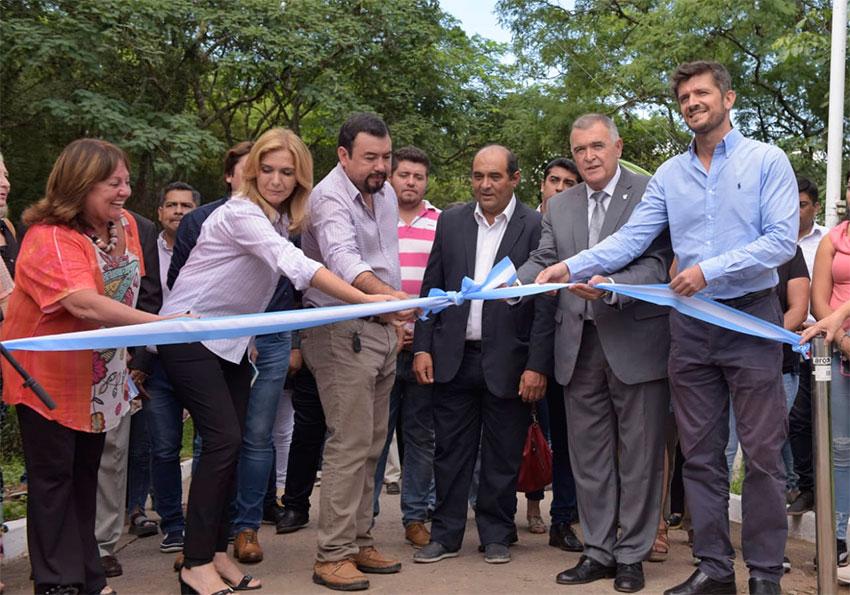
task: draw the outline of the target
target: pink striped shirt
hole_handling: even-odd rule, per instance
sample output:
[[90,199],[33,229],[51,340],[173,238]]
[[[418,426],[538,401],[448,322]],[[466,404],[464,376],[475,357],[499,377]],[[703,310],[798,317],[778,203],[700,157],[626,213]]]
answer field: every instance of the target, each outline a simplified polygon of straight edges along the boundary
[[422,200],[422,210],[409,225],[399,218],[398,225],[399,254],[401,270],[401,280],[402,290],[412,296],[418,297],[421,290],[422,281],[435,235],[437,222],[441,211],[430,204],[427,200]]

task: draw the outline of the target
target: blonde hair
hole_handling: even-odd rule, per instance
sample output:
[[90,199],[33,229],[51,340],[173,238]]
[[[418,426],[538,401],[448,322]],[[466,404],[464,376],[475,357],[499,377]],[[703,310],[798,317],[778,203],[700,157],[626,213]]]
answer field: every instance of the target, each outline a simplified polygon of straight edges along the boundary
[[83,232],[87,226],[82,215],[86,197],[96,184],[109,178],[122,161],[129,171],[129,159],[123,150],[108,142],[99,139],[83,138],[74,141],[66,146],[55,163],[48,179],[44,197],[24,211],[22,218],[25,225],[29,226],[40,223],[64,225]]
[[279,150],[288,150],[292,155],[295,167],[295,175],[296,185],[291,195],[282,204],[283,211],[289,220],[289,232],[297,232],[303,223],[307,207],[307,203],[313,184],[313,162],[311,154],[305,144],[293,131],[283,128],[273,128],[264,133],[254,144],[247,156],[243,169],[243,185],[238,191],[263,209],[271,221],[280,213],[262,197],[257,185],[257,179],[263,157],[268,153]]

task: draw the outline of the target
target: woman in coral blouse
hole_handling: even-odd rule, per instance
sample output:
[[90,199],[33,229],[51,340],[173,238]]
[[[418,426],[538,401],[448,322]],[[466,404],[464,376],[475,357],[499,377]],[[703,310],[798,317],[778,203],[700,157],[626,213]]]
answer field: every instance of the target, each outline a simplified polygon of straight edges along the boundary
[[[26,211],[22,220],[30,227],[21,245],[16,268],[16,284],[9,301],[9,317],[2,329],[2,340],[154,321],[161,318],[135,309],[143,266],[136,222],[123,207],[130,194],[128,157],[110,142],[82,138],[68,145],[55,163],[47,183],[45,197]],[[18,352],[17,359],[54,399],[57,408],[49,411],[21,382],[15,371],[3,361],[3,401],[16,407],[21,432],[28,482],[28,545],[36,593],[109,593],[94,534],[97,477],[105,433],[130,411],[127,383],[126,348],[59,352]]]

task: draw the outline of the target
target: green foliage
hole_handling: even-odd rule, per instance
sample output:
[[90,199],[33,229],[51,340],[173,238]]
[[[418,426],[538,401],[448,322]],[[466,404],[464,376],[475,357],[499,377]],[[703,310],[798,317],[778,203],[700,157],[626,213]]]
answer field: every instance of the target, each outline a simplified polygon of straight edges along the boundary
[[390,3],[373,0],[244,0],[236,5],[218,0],[2,0],[4,52],[0,67],[5,92],[0,97],[0,140],[13,180],[12,205],[15,212],[39,197],[53,160],[67,142],[81,136],[99,136],[117,143],[131,155],[135,209],[152,215],[157,188],[178,177],[195,184],[209,200],[222,193],[221,155],[227,146],[257,136],[272,126],[287,126],[298,132],[313,151],[318,179],[335,164],[335,140],[340,123],[355,109],[378,112],[390,124],[396,147],[413,142],[431,153],[437,178],[454,179],[469,167],[472,151],[495,135],[496,105],[512,87],[508,69],[499,63],[504,48],[487,40],[468,37],[435,0],[402,0]]
[[780,144],[798,167],[817,177],[822,172],[827,108],[830,10],[828,0],[761,0],[756,3],[641,0],[499,0],[500,17],[512,29],[515,64],[503,63],[508,47],[467,33],[433,0],[241,0],[0,0],[3,51],[0,57],[0,144],[12,177],[12,210],[16,214],[42,194],[48,172],[62,147],[79,136],[99,136],[120,144],[131,156],[134,193],[132,207],[151,216],[159,187],[178,178],[194,184],[209,201],[224,192],[220,160],[226,147],[276,126],[289,126],[301,135],[313,151],[317,181],[335,164],[335,140],[340,123],[355,109],[379,112],[390,126],[395,147],[412,143],[426,150],[433,160],[431,199],[438,205],[470,198],[468,171],[475,151],[486,143],[504,143],[518,155],[523,173],[517,195],[535,205],[543,166],[554,156],[568,155],[569,124],[581,113],[598,110],[615,117],[625,142],[624,158],[651,170],[685,146],[689,138],[666,86],[667,74],[681,61],[707,56],[729,65],[738,95],[735,120],[745,133]]
[[[669,74],[681,62],[698,59],[715,59],[729,67],[737,94],[735,121],[744,133],[782,146],[796,165],[823,170],[823,157],[828,104],[830,4],[827,0],[763,0],[751,4],[730,0],[706,3],[695,0],[578,0],[572,9],[548,0],[499,0],[498,5],[501,17],[514,33],[514,47],[526,75],[547,80],[547,91],[580,111],[601,111],[615,117],[621,126],[628,158],[651,168],[666,157],[680,150],[687,138],[666,85]],[[850,93],[844,113],[850,114]],[[850,148],[850,135],[845,135],[845,147]]]

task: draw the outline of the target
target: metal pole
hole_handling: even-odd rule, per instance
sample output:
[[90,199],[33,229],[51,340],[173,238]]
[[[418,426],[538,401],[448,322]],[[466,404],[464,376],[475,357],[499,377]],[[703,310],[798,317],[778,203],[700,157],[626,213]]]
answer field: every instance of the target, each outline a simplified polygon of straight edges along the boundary
[[830,71],[829,104],[827,147],[827,174],[825,200],[825,222],[828,227],[832,227],[838,223],[837,205],[840,200],[842,185],[842,178],[841,174],[843,134],[846,56],[848,0],[833,0]]
[[832,446],[830,415],[830,393],[832,354],[831,349],[826,346],[824,337],[819,336],[812,339],[813,355],[813,389],[812,393],[813,421],[813,452],[815,483],[815,497],[818,593],[837,593],[837,559],[833,497]]

